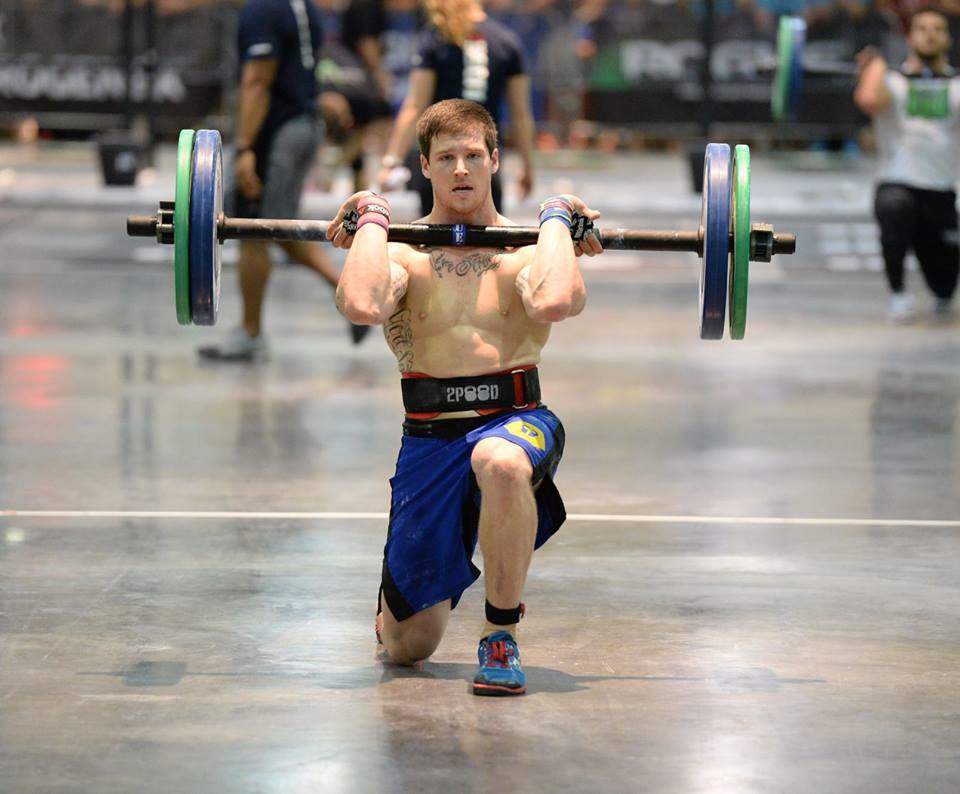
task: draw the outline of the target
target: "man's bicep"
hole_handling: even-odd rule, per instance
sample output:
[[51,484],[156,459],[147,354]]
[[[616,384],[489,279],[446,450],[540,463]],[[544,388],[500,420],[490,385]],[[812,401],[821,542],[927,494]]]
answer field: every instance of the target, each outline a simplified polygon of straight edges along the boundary
[[404,246],[396,244],[390,244],[388,250],[390,278],[389,292],[387,298],[387,315],[392,314],[396,307],[403,299],[406,294],[409,283],[409,275],[406,265]]
[[274,81],[277,71],[279,62],[277,58],[269,57],[253,58],[249,59],[244,63],[241,78],[241,82],[248,85],[253,84],[262,84],[271,85]]
[[274,10],[265,4],[250,4],[242,11],[239,23],[238,37],[240,61],[245,63],[261,59],[280,59],[282,44],[279,21]]
[[437,73],[430,68],[416,68],[410,74],[407,101],[411,103],[421,112],[432,103],[436,89]]
[[515,278],[515,286],[516,290],[521,297],[525,297],[529,295],[531,270],[534,256],[536,250],[536,246],[526,246],[509,255],[519,258],[519,269]]
[[520,270],[517,275],[515,281],[515,286],[518,293],[523,296],[529,287],[530,265],[527,265]]
[[513,113],[528,111],[531,95],[531,89],[530,78],[524,74],[517,74],[507,80],[506,86],[508,103]]
[[395,306],[405,296],[409,283],[409,274],[405,267],[391,260],[390,265],[390,297]]
[[905,108],[907,104],[909,85],[906,79],[892,70],[887,70],[877,87],[876,98],[879,114],[885,113],[892,109],[901,110]]

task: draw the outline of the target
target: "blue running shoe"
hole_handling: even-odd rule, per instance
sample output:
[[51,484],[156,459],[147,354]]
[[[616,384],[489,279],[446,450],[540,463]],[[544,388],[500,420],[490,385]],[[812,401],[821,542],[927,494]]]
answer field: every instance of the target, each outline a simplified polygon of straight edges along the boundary
[[473,694],[487,696],[511,696],[525,693],[525,675],[522,670],[519,650],[516,642],[510,632],[500,631],[492,634],[480,641],[478,653],[480,668],[473,681]]

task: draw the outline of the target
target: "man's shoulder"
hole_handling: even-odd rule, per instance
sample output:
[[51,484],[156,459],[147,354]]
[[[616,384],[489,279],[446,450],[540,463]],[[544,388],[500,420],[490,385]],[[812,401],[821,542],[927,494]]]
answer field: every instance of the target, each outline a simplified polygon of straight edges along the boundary
[[258,28],[278,21],[284,18],[288,12],[290,6],[282,0],[247,0],[241,11],[239,22],[241,32],[251,28]]
[[247,0],[242,9],[241,14],[241,18],[255,16],[261,16],[267,14],[277,14],[284,10],[289,5],[280,0]]
[[424,253],[418,246],[414,246],[406,243],[394,242],[388,242],[387,247],[387,254],[390,262],[406,269],[408,269],[415,257]]
[[431,26],[421,29],[415,33],[417,46],[421,56],[426,53],[434,53],[439,51],[448,50],[454,51],[459,49],[456,45],[444,39],[437,29]]

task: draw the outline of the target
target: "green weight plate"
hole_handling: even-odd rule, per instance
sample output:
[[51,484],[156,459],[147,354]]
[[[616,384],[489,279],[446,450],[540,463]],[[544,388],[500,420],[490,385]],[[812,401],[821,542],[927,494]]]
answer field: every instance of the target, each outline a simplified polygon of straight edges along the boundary
[[771,104],[772,115],[775,121],[783,121],[786,115],[786,111],[789,95],[789,80],[790,70],[789,65],[792,59],[791,52],[791,35],[792,31],[788,17],[782,17],[779,22],[776,51],[777,55],[777,64],[772,85]]
[[191,183],[194,139],[195,135],[194,131],[185,129],[180,132],[178,147],[174,216],[175,299],[178,324],[187,325],[191,323],[189,259],[190,253],[190,241],[189,230]]
[[731,276],[729,282],[729,323],[731,340],[743,340],[745,333],[747,308],[751,226],[750,207],[750,194],[751,172],[749,147],[745,145],[735,146],[732,185],[732,218],[733,246],[731,256]]
[[771,103],[772,117],[779,122],[790,119],[797,113],[803,77],[803,57],[806,34],[806,23],[801,17],[783,16],[779,21],[777,41],[777,65],[772,86]]

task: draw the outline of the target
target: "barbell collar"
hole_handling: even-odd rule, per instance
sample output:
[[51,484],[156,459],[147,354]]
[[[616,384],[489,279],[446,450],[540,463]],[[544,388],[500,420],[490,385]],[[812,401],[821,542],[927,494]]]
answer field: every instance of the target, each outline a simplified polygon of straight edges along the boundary
[[158,218],[157,214],[152,216],[127,216],[126,226],[127,235],[133,237],[157,237]]
[[[517,247],[536,244],[539,234],[538,227],[494,227],[409,224],[390,224],[388,241],[420,245],[452,246],[455,235],[462,240],[461,245],[468,247]],[[218,236],[221,242],[227,239],[289,241],[325,241],[329,221],[230,218],[223,215],[218,224]],[[624,250],[702,253],[702,235],[700,231],[652,230],[636,230],[614,228],[597,230],[605,250]],[[163,242],[172,242],[165,225],[158,222],[158,216],[131,216],[127,218],[127,235],[135,237],[154,237]],[[772,234],[772,243],[768,246],[772,254],[794,254],[797,238],[792,234]],[[767,227],[753,230],[752,234],[767,234]]]

